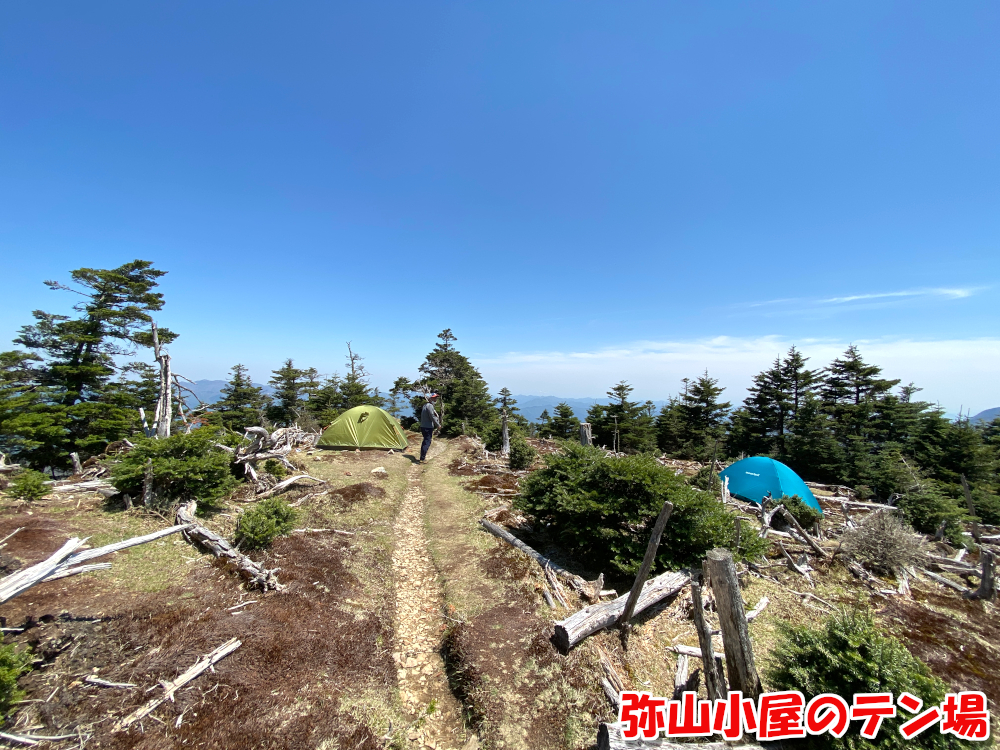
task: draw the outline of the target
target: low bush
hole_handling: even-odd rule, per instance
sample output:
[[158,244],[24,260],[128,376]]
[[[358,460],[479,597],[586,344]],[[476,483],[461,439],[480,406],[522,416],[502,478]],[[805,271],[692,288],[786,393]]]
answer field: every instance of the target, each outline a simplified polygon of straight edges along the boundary
[[865,517],[856,528],[848,530],[842,536],[843,551],[850,557],[872,571],[884,574],[894,574],[903,568],[915,563],[922,557],[920,541],[910,526],[897,518],[891,512],[879,511]]
[[510,443],[509,466],[512,470],[521,470],[529,468],[534,461],[537,455],[537,451],[528,444],[527,441],[518,435],[511,437]]
[[[690,487],[686,481],[658,463],[652,454],[637,454],[611,459],[597,448],[566,444],[562,452],[545,456],[546,466],[525,478],[521,484],[521,494],[515,501],[517,507],[544,521],[566,546],[595,569],[608,570],[607,565],[628,576],[637,570],[644,555],[653,523],[665,501],[671,501],[675,507],[663,535],[656,560],[656,569],[698,564],[712,547],[734,547],[735,519],[714,496]],[[743,534],[738,556],[751,559],[763,554],[765,542],[756,536]]]
[[[771,688],[779,690],[797,690],[810,697],[824,693],[838,694],[850,703],[855,693],[891,692],[895,695],[908,691],[924,701],[925,705],[940,704],[947,691],[945,684],[933,675],[924,663],[910,654],[903,644],[894,638],[886,635],[870,613],[863,611],[844,611],[830,617],[818,627],[779,623],[778,637],[765,676]],[[909,715],[901,712],[896,719],[886,719],[874,741],[859,735],[860,723],[852,721],[846,734],[838,740],[830,735],[810,736],[796,741],[796,746],[804,748],[845,748],[849,750],[892,749],[917,746],[942,750],[967,746],[952,736],[942,735],[935,730],[925,732],[910,740],[904,740],[897,728]]]
[[941,491],[934,482],[927,480],[923,485],[915,488],[903,495],[898,501],[898,505],[903,512],[905,518],[918,532],[935,534],[941,524],[945,523],[945,534],[949,540],[958,545],[963,545],[962,530],[962,522],[967,516],[963,503]]
[[157,504],[164,505],[196,499],[201,504],[210,505],[229,493],[240,482],[231,474],[231,455],[215,445],[217,438],[212,429],[203,428],[188,434],[177,434],[165,439],[143,439],[112,468],[112,482],[118,490],[135,498],[142,495],[144,478],[147,461],[152,460],[153,490]]
[[776,504],[783,505],[801,526],[807,530],[811,528],[814,523],[822,519],[822,513],[813,508],[804,502],[800,496],[796,495],[791,496],[783,495]]
[[14,475],[6,489],[7,494],[16,499],[27,501],[39,500],[51,491],[51,486],[46,484],[47,476],[41,472],[30,469],[22,469]]
[[979,490],[973,490],[973,503],[976,514],[980,521],[985,524],[996,526],[1000,525],[1000,496]]
[[237,522],[234,538],[235,542],[243,549],[261,549],[269,546],[276,537],[289,533],[294,527],[297,516],[297,511],[281,498],[269,498],[259,502],[254,506],[241,514]]
[[16,652],[14,644],[0,646],[0,716],[5,716],[16,702],[23,698],[24,694],[18,687],[17,681],[19,677],[30,669],[31,653],[26,651]]
[[274,459],[269,459],[264,462],[263,467],[266,472],[278,479],[281,479],[287,476],[288,472],[285,466],[280,462]]

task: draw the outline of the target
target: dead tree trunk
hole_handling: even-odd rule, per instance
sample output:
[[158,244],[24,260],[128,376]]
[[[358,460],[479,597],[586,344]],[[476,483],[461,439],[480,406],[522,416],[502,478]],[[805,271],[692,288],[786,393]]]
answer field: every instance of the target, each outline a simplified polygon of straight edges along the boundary
[[655,522],[640,569],[636,577],[619,620],[619,624],[622,630],[622,646],[627,649],[627,643],[630,630],[630,622],[636,603],[644,585],[655,558],[663,531],[673,509],[673,504],[667,501],[663,506]]
[[247,580],[248,584],[266,591],[270,589],[280,590],[285,587],[278,583],[276,575],[277,569],[268,570],[239,552],[223,537],[198,524],[195,519],[196,503],[192,501],[188,504],[179,506],[176,517],[178,523],[191,524],[185,532],[185,537],[190,541],[203,547],[226,564],[235,568],[241,576]]
[[[624,595],[612,601],[588,606],[563,621],[555,623],[554,642],[563,652],[567,652],[574,646],[590,635],[613,625],[619,620],[627,602],[629,595]],[[690,575],[682,572],[667,572],[647,582],[642,591],[635,605],[634,614],[638,614],[646,609],[681,590],[690,581]]]
[[152,459],[148,458],[144,472],[143,491],[142,502],[145,507],[152,507],[154,498],[153,489],[154,476],[152,466]]
[[731,690],[741,690],[746,697],[756,700],[761,692],[761,682],[756,670],[745,612],[737,574],[731,553],[727,550],[716,548],[708,552],[707,562],[713,592],[720,620],[726,659],[727,672]]
[[726,695],[726,687],[723,676],[717,668],[712,640],[711,631],[705,620],[702,599],[702,586],[696,581],[692,580],[691,587],[694,621],[699,640],[707,695],[710,700],[724,699]]
[[994,574],[994,557],[993,553],[984,549],[980,549],[980,559],[982,568],[980,584],[977,590],[966,595],[969,599],[980,599],[989,601],[993,601],[997,595]]
[[580,441],[583,446],[592,446],[592,429],[590,423],[582,422],[584,423],[580,423],[579,429]]
[[155,358],[160,368],[160,379],[159,396],[156,411],[156,418],[154,427],[157,438],[168,438],[171,433],[170,429],[172,418],[172,385],[169,355],[162,351],[159,340],[157,327],[154,321],[152,325],[152,338]]
[[653,740],[643,740],[640,744],[637,740],[625,741],[622,735],[621,725],[617,723],[600,723],[596,746],[597,750],[643,750],[647,748],[658,748],[662,750],[761,750],[761,746],[750,744],[734,745],[723,742],[689,743],[672,741],[672,739],[659,737]]
[[502,432],[501,436],[502,440],[501,451],[502,455],[509,456],[510,452],[510,443],[508,425],[508,416],[505,407],[501,412],[501,422]]
[[83,470],[78,453],[72,452],[70,455],[73,467],[73,474],[82,474]]

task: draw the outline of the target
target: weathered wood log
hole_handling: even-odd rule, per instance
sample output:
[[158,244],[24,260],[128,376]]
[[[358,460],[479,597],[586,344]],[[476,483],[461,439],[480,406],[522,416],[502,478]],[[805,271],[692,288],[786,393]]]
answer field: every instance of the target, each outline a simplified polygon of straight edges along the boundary
[[583,446],[592,446],[592,431],[591,424],[584,422],[585,423],[580,423],[579,430],[580,441]]
[[979,599],[989,601],[993,601],[996,597],[997,593],[994,575],[994,557],[993,553],[984,549],[980,549],[981,574],[980,585],[976,591],[967,593],[965,596],[970,599]]
[[937,574],[922,568],[921,572],[932,580],[956,591],[964,596],[969,593],[969,590],[965,587]]
[[622,645],[627,648],[627,643],[631,620],[637,600],[646,581],[655,558],[663,531],[673,509],[673,504],[666,500],[654,524],[644,557],[619,620],[619,625],[622,629]]
[[167,700],[172,700],[175,692],[239,648],[243,643],[235,638],[223,644],[201,659],[183,673],[173,680],[159,683],[165,688],[163,694],[144,705],[115,724],[112,731],[116,732],[121,731],[153,712],[157,707]]
[[554,574],[566,580],[577,591],[582,591],[591,587],[591,583],[565,569],[539,553],[516,537],[507,530],[484,517],[479,521],[485,530],[529,556],[544,570],[548,567]]
[[811,537],[808,533],[804,531],[799,523],[785,506],[781,504],[780,511],[785,520],[792,526],[813,550],[819,555],[824,558],[828,557],[828,553],[819,546]]
[[0,473],[5,473],[14,472],[20,470],[21,468],[20,464],[8,464],[6,454],[0,452]]
[[73,474],[83,474],[83,468],[79,456],[78,452],[71,452],[70,456],[73,468]]
[[970,520],[973,538],[977,543],[981,541],[981,535],[975,509],[972,498],[970,488],[966,478],[963,473],[960,478],[964,496],[968,511],[970,516]]
[[0,580],[0,605],[41,582],[98,569],[104,569],[108,565],[103,563],[98,566],[80,565],[80,563],[135,546],[159,539],[170,534],[187,529],[186,525],[179,525],[141,536],[132,538],[98,548],[81,550],[86,540],[78,538],[71,538],[55,553],[45,560],[8,576]]
[[132,683],[116,683],[99,678],[93,675],[89,675],[84,678],[84,682],[102,687],[106,687],[124,689],[132,689],[138,686]]
[[666,738],[658,738],[654,740],[632,741],[623,740],[621,725],[617,723],[600,723],[598,730],[596,750],[640,750],[646,748],[659,748],[663,750],[761,750],[761,746],[749,744],[734,745],[723,742],[691,743],[676,742]]
[[20,744],[30,745],[37,745],[43,742],[50,742],[69,739],[77,739],[81,736],[77,734],[57,735],[43,735],[25,734],[19,735],[6,732],[0,732],[0,739]]
[[232,566],[245,579],[249,585],[264,590],[281,590],[285,587],[279,583],[276,576],[277,569],[267,569],[236,550],[226,539],[195,522],[196,501],[192,501],[187,504],[179,506],[176,515],[177,522],[190,525],[185,531],[185,537],[191,542],[205,548],[228,566]]
[[325,485],[327,481],[305,474],[300,474],[284,480],[268,490],[258,495],[254,499],[264,499],[279,494],[283,492],[293,485],[299,483],[309,480]]
[[714,649],[712,641],[711,631],[704,617],[701,585],[696,581],[692,580],[691,589],[695,627],[699,640],[707,697],[711,700],[725,699],[727,691],[724,676],[716,668]]
[[[612,601],[589,605],[562,621],[555,623],[554,642],[562,651],[566,652],[590,635],[615,624],[618,620],[625,607],[628,595],[624,595]],[[638,614],[658,602],[679,592],[690,580],[690,576],[684,572],[667,572],[647,582],[642,591],[635,605],[634,614]]]
[[740,690],[749,698],[756,700],[761,692],[761,682],[756,670],[746,617],[739,583],[732,555],[728,550],[717,548],[707,552],[707,564],[723,637],[729,687],[733,690]]
[[96,479],[85,481],[62,484],[53,483],[50,488],[51,493],[59,495],[83,493],[96,493],[106,497],[110,497],[118,494],[118,490],[111,484],[103,480]]
[[769,598],[764,595],[759,601],[755,608],[746,614],[746,618],[748,622],[752,621],[766,608],[769,603]]

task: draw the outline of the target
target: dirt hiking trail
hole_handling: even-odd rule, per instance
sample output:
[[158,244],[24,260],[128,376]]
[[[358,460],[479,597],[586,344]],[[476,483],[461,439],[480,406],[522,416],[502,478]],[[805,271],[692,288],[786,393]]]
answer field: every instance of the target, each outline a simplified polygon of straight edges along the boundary
[[[395,626],[398,650],[393,656],[397,666],[401,702],[412,723],[405,736],[411,747],[426,747],[441,750],[455,750],[478,747],[475,736],[467,737],[461,717],[461,706],[450,690],[441,653],[442,639],[447,627],[443,614],[444,599],[437,572],[430,557],[425,531],[425,499],[421,479],[425,467],[415,463],[407,471],[407,488],[394,527],[396,543],[392,556],[397,601]],[[431,460],[445,451],[440,442],[435,442],[428,456]]]

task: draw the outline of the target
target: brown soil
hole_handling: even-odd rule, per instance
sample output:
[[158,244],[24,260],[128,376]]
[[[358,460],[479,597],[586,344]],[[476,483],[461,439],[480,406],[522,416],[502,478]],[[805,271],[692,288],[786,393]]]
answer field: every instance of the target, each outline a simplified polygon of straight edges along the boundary
[[477,474],[477,472],[474,466],[466,463],[464,459],[460,457],[455,459],[448,465],[449,473],[453,476],[473,476]]
[[344,506],[348,506],[371,499],[386,497],[386,492],[383,488],[369,482],[354,483],[345,487],[331,492],[330,495],[338,500]]
[[1000,701],[1000,682],[996,679],[1000,671],[1000,625],[982,602],[964,600],[954,596],[928,593],[923,604],[894,598],[887,603],[881,614],[897,626],[895,635],[902,640],[913,654],[928,664],[933,673],[941,677],[956,690],[975,690],[984,692],[991,703],[995,705]]
[[517,477],[509,474],[489,474],[483,476],[479,479],[467,483],[466,488],[471,491],[490,492],[516,492],[518,487],[518,482]]

